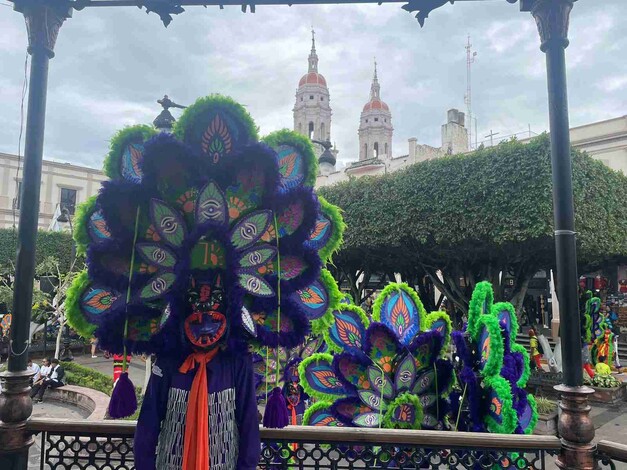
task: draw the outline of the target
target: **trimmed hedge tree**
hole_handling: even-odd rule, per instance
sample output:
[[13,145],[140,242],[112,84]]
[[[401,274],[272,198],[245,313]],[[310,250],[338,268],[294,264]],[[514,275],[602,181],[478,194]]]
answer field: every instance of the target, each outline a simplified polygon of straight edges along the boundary
[[[340,274],[350,279],[356,272],[401,273],[404,280],[419,284],[425,275],[463,311],[467,311],[470,295],[476,282],[486,279],[494,285],[497,299],[503,298],[498,275],[502,271],[511,274],[515,281],[512,302],[519,312],[529,281],[537,271],[554,265],[553,211],[549,137],[543,134],[526,145],[514,140],[467,154],[444,157],[419,163],[387,175],[354,179],[321,189],[320,193],[332,203],[342,208],[347,226],[344,246],[334,260]],[[573,177],[579,264],[582,270],[627,257],[627,178],[581,152],[573,151]],[[459,278],[466,279],[466,288],[459,288]],[[439,271],[444,274],[443,281],[435,274]]]
[[[36,246],[36,256],[35,265],[39,264],[48,257],[54,257],[59,260],[61,273],[64,273],[68,271],[72,262],[72,248],[73,242],[70,233],[59,232],[39,231],[37,235]],[[12,263],[14,263],[16,258],[17,242],[17,230],[9,229],[0,229],[0,270],[4,273],[13,273]]]

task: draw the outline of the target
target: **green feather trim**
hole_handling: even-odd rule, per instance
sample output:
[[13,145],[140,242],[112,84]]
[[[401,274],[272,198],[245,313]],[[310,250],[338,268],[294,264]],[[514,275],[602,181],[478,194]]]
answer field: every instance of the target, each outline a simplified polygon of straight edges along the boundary
[[111,179],[122,179],[120,171],[121,165],[121,158],[127,145],[131,143],[137,143],[144,142],[158,133],[155,129],[146,125],[135,125],[123,129],[117,132],[110,141],[110,150],[104,162],[103,169],[104,173]]
[[422,332],[426,330],[426,321],[427,313],[417,293],[406,283],[389,283],[379,295],[373,305],[373,310],[372,317],[375,322],[381,322],[381,308],[386,298],[393,294],[393,293],[401,290],[407,293],[417,306],[419,311],[419,320],[420,324],[419,331]]
[[489,387],[495,390],[502,403],[501,411],[502,421],[500,424],[493,418],[486,413],[484,421],[489,431],[493,433],[512,434],[516,429],[518,422],[517,414],[513,406],[513,401],[511,387],[508,381],[502,377],[498,376],[493,376],[484,378],[484,387]]
[[[486,364],[480,374],[484,377],[495,376],[499,375],[503,366],[504,350],[504,343],[503,338],[498,320],[494,317],[490,315],[483,315],[479,320],[477,324],[477,338],[474,339],[475,343],[479,341],[479,336],[483,326],[485,326],[490,336],[490,349],[487,351],[488,357]],[[482,352],[480,349],[479,353],[481,356]]]
[[342,294],[335,280],[330,272],[323,268],[320,273],[319,281],[324,285],[329,296],[329,306],[323,316],[315,320],[311,321],[311,329],[314,334],[323,334],[330,326],[333,322],[333,313],[338,307],[342,298]]
[[196,131],[194,130],[197,119],[205,113],[208,108],[215,110],[222,110],[233,115],[236,120],[244,124],[248,131],[251,140],[256,141],[259,139],[258,134],[258,128],[250,115],[243,106],[231,98],[217,94],[213,94],[208,96],[197,99],[195,103],[185,109],[181,116],[175,124],[173,131],[173,135],[180,140],[185,141],[187,133]]
[[[383,418],[383,427],[390,429],[420,429],[421,427],[424,416],[422,406],[418,397],[408,392],[406,392],[399,395],[389,406]],[[413,405],[416,410],[416,415],[413,423],[401,423],[392,421],[394,409],[403,404]]]
[[449,316],[446,312],[440,311],[430,312],[426,317],[425,322],[425,329],[427,330],[431,329],[432,326],[435,321],[442,319],[447,323],[447,332],[444,338],[444,342],[443,346],[441,350],[440,357],[444,357],[448,352],[448,348],[450,344],[451,336],[453,329],[452,323]]
[[514,344],[516,340],[517,334],[519,330],[519,326],[517,317],[516,312],[514,307],[511,303],[507,302],[499,302],[494,304],[491,311],[494,316],[498,316],[498,313],[503,310],[508,310],[510,313],[511,322],[510,337],[510,344]]
[[68,324],[83,337],[87,338],[91,338],[96,328],[96,326],[85,319],[80,308],[80,300],[83,293],[90,284],[87,270],[84,270],[76,276],[72,284],[67,291],[65,303],[66,316]]
[[342,348],[331,339],[330,334],[330,328],[333,324],[335,316],[335,312],[342,311],[349,311],[353,312],[357,314],[361,320],[364,327],[364,332],[369,327],[370,321],[364,310],[357,306],[353,305],[340,304],[333,313],[333,317],[330,324],[327,328],[322,331],[323,336],[326,342],[329,349],[334,352],[341,353],[346,350]]
[[341,209],[338,207],[326,201],[322,196],[318,195],[318,199],[320,203],[321,209],[325,216],[330,220],[332,231],[329,239],[325,245],[319,251],[319,255],[321,259],[325,264],[330,262],[332,257],[339,249],[343,243],[343,238],[346,227],[346,225],[341,214]]
[[332,402],[322,401],[318,401],[310,406],[305,412],[303,416],[303,425],[309,425],[311,417],[313,414],[321,410],[328,410],[332,404]]
[[323,353],[317,353],[305,359],[298,365],[299,378],[299,382],[308,395],[320,400],[331,400],[333,401],[343,397],[343,395],[337,395],[320,392],[312,388],[306,379],[305,368],[313,362],[325,362],[332,368],[333,357],[331,354]]
[[524,429],[524,434],[532,434],[536,426],[538,418],[537,405],[535,398],[532,394],[527,394],[527,399],[530,406],[532,410],[532,417],[530,423],[526,429]]
[[77,206],[74,218],[73,229],[73,237],[76,244],[76,255],[86,255],[87,246],[92,242],[88,229],[89,220],[95,209],[97,195],[96,194]]
[[305,158],[306,170],[303,185],[311,187],[315,185],[318,172],[318,160],[315,154],[311,140],[297,132],[286,129],[273,132],[262,139],[264,143],[276,150],[280,145],[288,145],[293,147],[300,151],[301,155]]
[[342,295],[342,300],[348,300],[350,305],[354,305],[355,303],[353,298],[351,294],[347,292],[343,292]]
[[477,324],[478,320],[482,315],[484,302],[487,302],[486,309],[486,313],[491,313],[494,298],[492,286],[489,282],[485,281],[477,283],[474,290],[469,304],[468,315],[468,331],[473,339],[477,333]]
[[523,345],[517,344],[512,344],[511,347],[512,352],[517,352],[523,354],[523,371],[519,379],[515,384],[520,388],[525,388],[531,373],[530,362],[530,357],[529,353]]

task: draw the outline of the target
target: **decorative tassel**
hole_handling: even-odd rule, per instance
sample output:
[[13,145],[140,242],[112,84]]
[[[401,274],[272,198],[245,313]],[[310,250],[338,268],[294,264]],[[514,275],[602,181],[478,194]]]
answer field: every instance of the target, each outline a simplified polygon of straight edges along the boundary
[[137,408],[137,400],[135,392],[135,388],[129,377],[127,372],[123,372],[120,376],[114,387],[109,404],[108,411],[109,416],[114,419],[126,418],[134,414]]
[[276,386],[272,391],[267,401],[263,419],[263,426],[267,428],[283,428],[287,426],[289,422],[289,415],[285,399],[280,388]]

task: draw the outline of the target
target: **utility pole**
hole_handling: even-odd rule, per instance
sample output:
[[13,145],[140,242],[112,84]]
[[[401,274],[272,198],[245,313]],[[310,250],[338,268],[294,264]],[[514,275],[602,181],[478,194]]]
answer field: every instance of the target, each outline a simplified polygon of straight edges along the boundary
[[[470,35],[468,35],[467,45],[465,46],[467,58],[467,89],[465,97],[465,104],[467,105],[467,109],[469,128],[469,149],[472,149],[472,118],[471,95],[471,66],[477,56],[477,52],[472,50],[472,46],[470,38]],[[475,139],[476,141],[476,134]]]

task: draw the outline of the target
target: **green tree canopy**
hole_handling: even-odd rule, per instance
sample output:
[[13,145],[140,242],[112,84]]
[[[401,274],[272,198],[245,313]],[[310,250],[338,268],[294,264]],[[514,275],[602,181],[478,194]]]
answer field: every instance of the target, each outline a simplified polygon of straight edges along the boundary
[[[409,279],[427,276],[462,309],[466,310],[470,293],[476,282],[486,279],[499,286],[499,272],[511,273],[515,280],[513,302],[522,301],[529,281],[536,271],[554,265],[553,210],[549,137],[544,134],[527,144],[514,140],[467,154],[450,156],[422,162],[387,175],[354,179],[321,189],[320,193],[330,202],[342,208],[347,226],[344,246],[334,261],[343,272],[365,271],[402,274]],[[581,268],[627,257],[627,178],[581,152],[573,151],[573,177],[579,264]],[[466,279],[467,289],[459,289],[459,278]],[[438,270],[445,276],[443,281],[436,276]]]
[[[39,231],[37,235],[36,246],[36,258],[35,263],[38,265],[43,262],[46,258],[53,257],[57,259],[61,272],[64,273],[68,271],[72,262],[72,252],[73,240],[69,233],[61,232]],[[17,229],[0,229],[0,270],[5,274],[14,273],[13,264],[16,258],[17,242]]]

